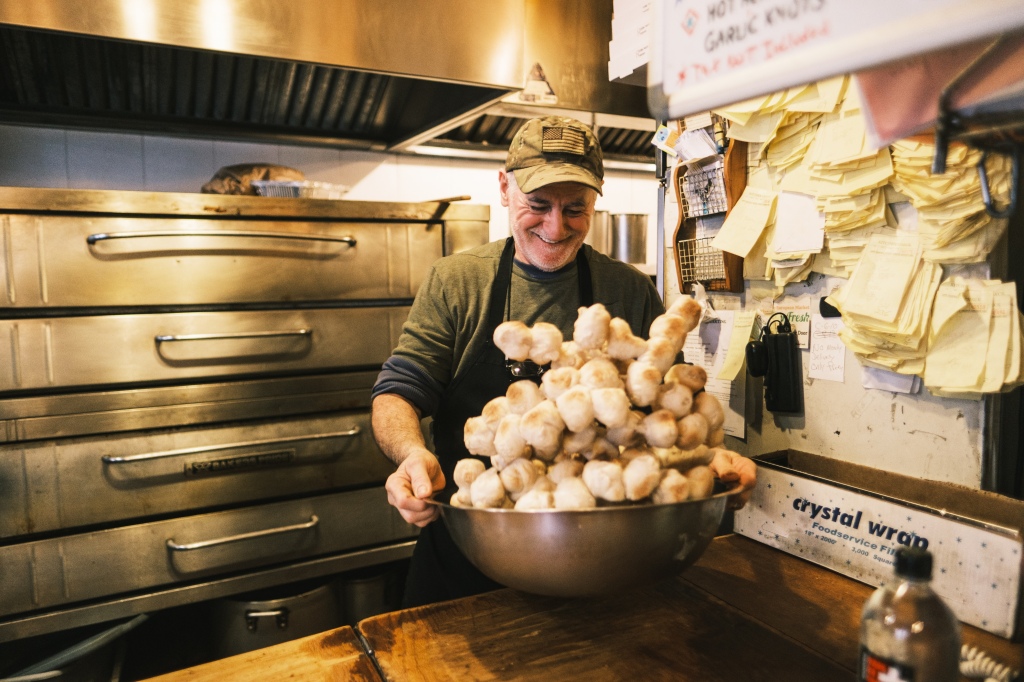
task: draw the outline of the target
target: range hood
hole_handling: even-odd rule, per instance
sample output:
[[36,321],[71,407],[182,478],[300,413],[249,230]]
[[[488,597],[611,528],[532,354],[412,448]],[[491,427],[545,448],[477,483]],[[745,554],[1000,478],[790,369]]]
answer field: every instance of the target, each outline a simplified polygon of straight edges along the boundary
[[451,155],[486,155],[505,149],[521,119],[548,112],[569,113],[595,126],[610,159],[647,160],[653,157],[649,141],[653,130],[643,88],[607,82],[607,60],[612,0],[415,0],[332,0],[314,3],[259,0],[0,0],[0,120],[11,123],[240,139],[263,139],[382,151],[407,151]]

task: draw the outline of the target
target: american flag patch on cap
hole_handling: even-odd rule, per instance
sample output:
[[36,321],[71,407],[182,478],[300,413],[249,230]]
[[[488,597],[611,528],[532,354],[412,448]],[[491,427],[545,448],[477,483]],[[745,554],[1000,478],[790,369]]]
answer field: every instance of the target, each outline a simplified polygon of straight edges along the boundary
[[550,127],[544,126],[542,134],[542,153],[568,153],[580,155],[585,155],[585,135],[581,130],[565,127]]

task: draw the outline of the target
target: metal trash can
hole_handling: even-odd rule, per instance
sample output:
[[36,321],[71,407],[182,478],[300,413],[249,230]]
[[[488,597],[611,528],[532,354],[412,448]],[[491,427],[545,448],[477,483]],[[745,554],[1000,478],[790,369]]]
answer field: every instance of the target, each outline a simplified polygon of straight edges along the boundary
[[211,605],[212,650],[216,658],[223,658],[321,632],[343,625],[338,605],[335,583],[330,579],[292,584],[217,600]]
[[647,214],[612,214],[611,219],[611,257],[627,263],[646,263],[647,257]]
[[607,211],[595,211],[591,224],[591,228],[583,243],[591,245],[594,250],[606,255],[610,255],[611,247],[611,214]]

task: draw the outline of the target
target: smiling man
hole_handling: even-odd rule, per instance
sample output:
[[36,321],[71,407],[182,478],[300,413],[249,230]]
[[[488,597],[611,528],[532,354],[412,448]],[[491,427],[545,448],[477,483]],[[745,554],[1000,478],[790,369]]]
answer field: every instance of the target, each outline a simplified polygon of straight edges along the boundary
[[[463,433],[466,419],[480,414],[484,405],[523,376],[514,374],[492,339],[495,327],[505,320],[520,320],[530,327],[537,322],[549,322],[560,328],[565,339],[571,339],[578,308],[600,301],[612,315],[628,321],[635,335],[647,337],[651,321],[665,309],[650,278],[631,266],[605,256],[584,245],[604,178],[602,150],[594,133],[579,121],[558,116],[529,120],[517,131],[498,179],[502,206],[508,208],[511,237],[438,260],[418,293],[394,354],[384,365],[373,391],[372,430],[383,452],[399,466],[386,483],[389,500],[407,521],[422,527],[412,559],[403,604],[412,606],[474,594],[501,586],[476,571],[455,546],[442,523],[433,523],[439,511],[424,500],[435,495],[446,502],[456,490],[452,479],[455,462],[467,456]],[[433,452],[428,449],[419,424],[423,417],[432,417]]]

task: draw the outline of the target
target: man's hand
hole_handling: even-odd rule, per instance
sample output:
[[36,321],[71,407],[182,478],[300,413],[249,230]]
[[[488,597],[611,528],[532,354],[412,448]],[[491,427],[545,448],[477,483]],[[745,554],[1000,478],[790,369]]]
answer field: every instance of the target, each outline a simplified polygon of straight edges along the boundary
[[435,492],[444,489],[445,479],[438,461],[434,454],[423,447],[409,454],[388,478],[385,485],[389,503],[396,508],[407,522],[422,527],[435,520],[439,514],[439,508],[424,501]]
[[737,453],[721,448],[717,448],[713,459],[709,466],[718,479],[726,483],[735,481],[739,484],[730,489],[737,491],[729,499],[729,508],[734,509],[741,509],[749,499],[756,481],[756,464],[750,459],[742,456]]

